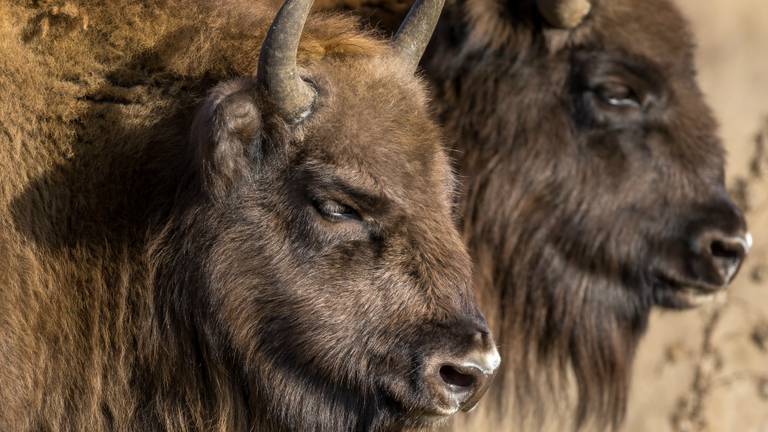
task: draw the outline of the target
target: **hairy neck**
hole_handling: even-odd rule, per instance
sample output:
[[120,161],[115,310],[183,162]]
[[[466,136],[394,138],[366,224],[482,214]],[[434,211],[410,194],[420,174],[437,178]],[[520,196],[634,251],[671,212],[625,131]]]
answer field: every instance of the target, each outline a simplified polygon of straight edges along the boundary
[[[502,253],[495,248],[492,262],[482,258],[477,267],[491,276],[477,285],[486,310],[492,310],[492,325],[505,352],[508,366],[495,389],[497,402],[514,400],[513,411],[522,417],[539,421],[545,418],[561,416],[563,404],[575,404],[564,419],[579,427],[589,424],[599,428],[610,426],[615,428],[620,424],[625,410],[634,353],[639,338],[645,330],[649,308],[637,299],[625,297],[625,288],[602,275],[597,275],[575,265],[551,247],[543,247],[540,252],[534,252],[536,247],[524,241]],[[476,243],[473,250],[486,250],[475,255],[489,258],[489,249]],[[561,395],[573,395],[570,401]],[[505,260],[499,253],[507,254]]]

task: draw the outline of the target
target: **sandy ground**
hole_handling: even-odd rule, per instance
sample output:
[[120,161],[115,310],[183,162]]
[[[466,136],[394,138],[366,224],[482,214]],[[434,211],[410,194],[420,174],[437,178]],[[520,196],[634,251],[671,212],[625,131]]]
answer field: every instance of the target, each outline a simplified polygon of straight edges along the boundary
[[626,432],[768,432],[768,3],[764,0],[677,0],[691,21],[699,42],[698,58],[701,84],[721,123],[722,135],[729,153],[728,174],[729,187],[745,208],[756,244],[732,288],[727,303],[685,313],[659,312],[654,315],[649,333],[641,347],[635,374]]

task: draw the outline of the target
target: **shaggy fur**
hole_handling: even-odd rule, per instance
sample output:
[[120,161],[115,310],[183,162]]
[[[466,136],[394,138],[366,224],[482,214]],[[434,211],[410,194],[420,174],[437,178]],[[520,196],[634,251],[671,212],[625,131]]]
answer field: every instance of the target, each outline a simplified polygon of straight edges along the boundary
[[[723,152],[713,119],[697,85],[693,59],[693,40],[679,11],[667,0],[595,0],[588,20],[572,31],[549,28],[533,1],[460,0],[447,7],[423,64],[435,89],[436,105],[464,182],[463,199],[458,203],[466,240],[475,264],[475,285],[481,306],[501,347],[506,366],[494,392],[476,412],[456,424],[455,430],[517,430],[526,419],[534,419],[530,429],[539,431],[545,418],[554,431],[567,428],[558,418],[578,429],[619,428],[625,410],[634,353],[653,305],[676,308],[689,306],[685,285],[705,285],[705,291],[727,284],[712,273],[711,262],[691,250],[696,238],[708,229],[743,236],[744,220],[723,189]],[[389,7],[378,21],[386,27],[391,20]]]
[[356,29],[352,20],[335,16],[313,16],[306,26],[298,61],[319,92],[311,116],[299,125],[287,125],[273,114],[254,81],[260,42],[275,11],[248,2],[146,1],[17,2],[0,2],[0,375],[0,431],[170,430],[177,431],[388,430],[425,425],[434,400],[419,379],[425,358],[438,353],[461,355],[485,326],[469,288],[471,264],[451,218],[452,176],[420,81],[404,71],[388,44]]

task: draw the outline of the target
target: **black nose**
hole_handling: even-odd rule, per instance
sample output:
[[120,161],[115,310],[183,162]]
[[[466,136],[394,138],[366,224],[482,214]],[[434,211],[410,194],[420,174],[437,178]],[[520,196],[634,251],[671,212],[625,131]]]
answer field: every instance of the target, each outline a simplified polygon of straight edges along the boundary
[[738,271],[752,244],[751,236],[747,233],[733,234],[728,234],[718,229],[711,229],[702,232],[695,240],[695,248],[701,262],[693,266],[694,273],[704,282],[717,288],[722,287],[730,283]]
[[499,354],[488,332],[479,332],[472,336],[469,344],[470,349],[461,355],[448,355],[444,354],[434,355],[428,362],[430,366],[426,368],[425,383],[431,389],[437,410],[447,414],[452,414],[460,409],[466,411],[472,409],[481,399],[488,387],[501,361]]

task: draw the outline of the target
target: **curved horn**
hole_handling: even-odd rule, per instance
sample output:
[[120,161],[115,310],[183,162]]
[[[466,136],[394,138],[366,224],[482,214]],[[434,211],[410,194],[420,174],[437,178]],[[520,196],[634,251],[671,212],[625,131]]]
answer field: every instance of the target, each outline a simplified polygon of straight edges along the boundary
[[394,38],[394,44],[399,57],[403,58],[408,65],[415,71],[433,33],[442,10],[445,0],[418,0],[411,8],[406,16]]
[[278,109],[279,113],[288,121],[294,122],[303,118],[311,107],[315,97],[315,92],[312,87],[302,80],[298,73],[296,60],[299,43],[304,24],[308,16],[313,0],[286,0],[274,19],[261,48],[257,76],[257,80],[264,90],[266,95]]
[[537,5],[540,12],[547,21],[554,27],[565,29],[571,29],[577,27],[589,13],[591,9],[591,2],[588,0],[537,0]]

